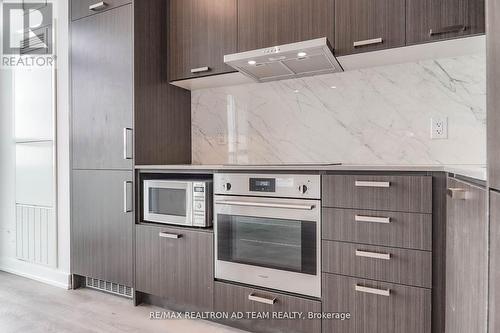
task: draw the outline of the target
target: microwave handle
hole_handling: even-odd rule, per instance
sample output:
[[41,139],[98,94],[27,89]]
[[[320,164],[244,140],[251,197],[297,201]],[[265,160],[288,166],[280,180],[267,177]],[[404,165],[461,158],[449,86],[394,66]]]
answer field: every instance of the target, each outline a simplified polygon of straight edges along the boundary
[[133,211],[133,194],[132,196],[133,188],[133,182],[131,181],[124,181],[123,186],[123,209],[124,213],[128,213]]

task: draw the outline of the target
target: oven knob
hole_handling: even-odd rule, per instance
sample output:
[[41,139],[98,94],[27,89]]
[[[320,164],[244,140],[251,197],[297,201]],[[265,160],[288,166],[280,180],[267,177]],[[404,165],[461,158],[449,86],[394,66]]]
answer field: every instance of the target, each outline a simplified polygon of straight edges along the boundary
[[308,191],[308,189],[306,185],[302,185],[300,186],[299,187],[299,191],[304,194]]
[[231,190],[231,183],[227,183],[222,186],[226,189],[224,190],[228,191]]

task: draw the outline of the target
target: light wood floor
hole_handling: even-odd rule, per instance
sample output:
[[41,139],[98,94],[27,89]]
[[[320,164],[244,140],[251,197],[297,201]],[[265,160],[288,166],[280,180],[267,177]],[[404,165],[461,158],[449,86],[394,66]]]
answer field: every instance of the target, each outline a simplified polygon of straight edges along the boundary
[[81,289],[68,291],[7,273],[0,272],[0,333],[8,333],[69,332],[74,333],[87,332],[98,333],[128,332],[199,333],[231,333],[244,332],[206,321],[198,320],[149,320],[150,311],[164,311],[163,309],[147,305],[134,307],[131,300],[88,289]]

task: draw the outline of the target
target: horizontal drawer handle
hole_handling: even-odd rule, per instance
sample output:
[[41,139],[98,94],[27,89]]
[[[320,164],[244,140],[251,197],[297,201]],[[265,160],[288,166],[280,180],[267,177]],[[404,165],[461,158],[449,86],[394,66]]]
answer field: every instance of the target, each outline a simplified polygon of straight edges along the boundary
[[355,290],[358,292],[373,294],[382,296],[386,296],[386,297],[390,296],[390,289],[383,289],[371,288],[358,285],[355,285]]
[[381,38],[373,38],[375,39],[371,39],[359,41],[355,41],[353,44],[354,48],[368,45],[371,45],[383,43],[383,39]]
[[465,189],[459,188],[448,188],[448,190],[447,191],[449,196],[454,200],[466,200],[467,195],[467,191]]
[[102,1],[89,6],[89,10],[94,11],[98,11],[103,9],[107,7],[109,5],[106,2]]
[[182,235],[180,234],[176,234],[164,232],[160,232],[159,235],[159,237],[173,239],[178,239],[182,237]]
[[378,223],[382,223],[387,224],[391,222],[391,218],[389,217],[375,217],[369,216],[355,215],[355,221],[358,222],[363,222]]
[[389,188],[391,184],[390,182],[380,181],[355,181],[355,186],[358,187],[368,187],[385,188]]
[[207,66],[203,67],[202,67],[191,69],[191,73],[197,73],[206,72],[210,70],[211,69]]
[[356,250],[355,255],[359,257],[363,257],[376,259],[389,260],[391,259],[391,254],[387,253],[380,253],[364,251],[360,250]]
[[248,300],[265,304],[272,305],[276,302],[276,298],[268,298],[257,296],[256,297],[255,293],[250,293],[248,297]]
[[429,31],[429,35],[432,36],[448,33],[457,32],[462,32],[466,30],[466,26],[462,24],[463,25],[456,25],[448,26],[437,29],[430,29]]

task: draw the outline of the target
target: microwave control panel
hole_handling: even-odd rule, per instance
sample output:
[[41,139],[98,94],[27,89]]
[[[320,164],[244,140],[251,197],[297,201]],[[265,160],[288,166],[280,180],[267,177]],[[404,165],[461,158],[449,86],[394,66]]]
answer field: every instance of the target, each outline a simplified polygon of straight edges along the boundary
[[212,182],[194,182],[192,187],[193,195],[193,201],[192,205],[193,213],[193,226],[206,226],[206,222],[207,218],[210,218],[209,213],[210,208],[211,188]]

